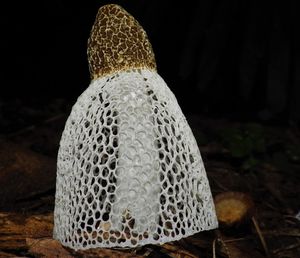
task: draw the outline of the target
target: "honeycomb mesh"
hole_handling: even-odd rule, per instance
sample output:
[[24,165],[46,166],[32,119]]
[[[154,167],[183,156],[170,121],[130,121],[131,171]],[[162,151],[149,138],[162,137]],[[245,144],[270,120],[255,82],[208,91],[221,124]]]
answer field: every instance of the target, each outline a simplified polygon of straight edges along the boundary
[[206,174],[197,144],[176,99],[163,80],[155,71],[143,70],[129,70],[94,80],[88,88],[78,99],[68,119],[62,136],[58,155],[56,195],[54,218],[54,237],[65,245],[75,249],[85,249],[95,247],[133,247],[139,245],[161,243],[180,239],[200,231],[216,228],[217,222],[214,206]]

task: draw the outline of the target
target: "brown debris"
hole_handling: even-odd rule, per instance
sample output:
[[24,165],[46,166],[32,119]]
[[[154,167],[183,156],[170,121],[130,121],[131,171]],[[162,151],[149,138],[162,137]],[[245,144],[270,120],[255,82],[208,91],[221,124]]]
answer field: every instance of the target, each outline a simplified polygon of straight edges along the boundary
[[144,256],[138,255],[133,251],[135,250],[118,250],[102,248],[95,248],[93,249],[85,250],[81,250],[77,251],[71,250],[70,251],[75,257],[94,258],[104,258],[108,257],[115,258],[123,257],[126,258],[141,258]]
[[226,246],[222,246],[220,252],[227,255],[228,257],[233,258],[254,258],[252,257],[259,258],[263,258],[264,256],[254,249],[250,250],[244,245],[240,243],[227,243]]
[[44,257],[46,258],[57,257],[72,258],[76,256],[71,255],[58,241],[51,238],[39,239],[26,238],[26,242],[29,247],[29,254],[34,255],[34,257]]
[[28,216],[17,213],[0,213],[0,250],[26,249],[28,245],[26,241],[27,238],[39,238],[48,237],[52,236],[53,226],[53,214],[40,215],[36,215]]
[[64,257],[68,258],[75,257],[130,257],[143,257],[136,254],[131,250],[115,250],[102,248],[98,248],[87,250],[82,250],[76,251],[62,246],[59,241],[52,239],[53,227],[53,214],[37,215],[23,215],[16,213],[0,213],[0,250],[4,250],[7,256],[4,256],[0,251],[0,257],[16,257],[15,255],[9,256],[11,251],[20,250],[29,251],[27,252],[35,257]]
[[147,68],[152,70],[156,70],[156,64],[154,54],[146,33],[137,21],[127,12],[122,7],[112,4],[102,6],[99,10],[88,41],[88,55],[89,67],[92,80],[108,74],[114,73],[118,71],[124,71],[130,69],[136,69]]
[[167,255],[173,258],[199,258],[200,256],[194,254],[189,251],[184,249],[181,247],[174,244],[174,242],[170,243],[167,243],[163,245],[162,246],[162,250],[163,252],[169,254]]

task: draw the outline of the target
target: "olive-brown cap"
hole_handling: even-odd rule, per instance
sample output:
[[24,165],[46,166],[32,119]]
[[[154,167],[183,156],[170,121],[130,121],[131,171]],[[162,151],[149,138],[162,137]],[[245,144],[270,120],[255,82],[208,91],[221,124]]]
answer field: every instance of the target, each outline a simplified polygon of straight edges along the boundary
[[131,69],[147,68],[152,70],[156,70],[156,64],[154,54],[146,33],[137,21],[126,11],[120,6],[114,4],[111,4],[100,7],[88,41],[88,59],[90,72],[92,80],[108,74]]

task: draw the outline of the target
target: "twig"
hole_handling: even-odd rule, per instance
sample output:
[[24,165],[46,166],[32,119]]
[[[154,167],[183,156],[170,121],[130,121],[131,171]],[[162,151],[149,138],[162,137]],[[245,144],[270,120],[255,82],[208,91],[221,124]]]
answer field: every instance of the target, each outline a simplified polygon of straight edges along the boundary
[[297,225],[296,224],[300,225],[300,221],[298,217],[294,215],[283,215],[283,216],[287,222],[293,225]]
[[295,249],[300,247],[300,243],[294,243],[296,244],[292,244],[287,246],[283,248],[280,248],[273,251],[273,254],[276,254],[280,252],[288,250]]
[[[184,255],[184,257],[193,258],[198,258],[198,255],[196,255],[192,253],[187,250],[183,249],[181,249],[178,247],[174,245],[166,243],[161,246],[162,247],[162,251],[165,251],[169,256],[174,257],[178,257],[178,255]],[[169,252],[166,252],[167,251]]]
[[253,239],[252,237],[246,237],[242,238],[237,238],[233,239],[223,240],[224,243],[229,243],[241,241],[247,241]]
[[213,254],[213,258],[216,258],[216,237],[213,241],[213,245],[212,248],[213,250],[212,249]]
[[300,232],[296,232],[292,231],[291,232],[275,231],[263,231],[262,233],[267,236],[279,236],[294,237],[300,237]]
[[270,257],[270,254],[266,243],[264,237],[256,220],[254,216],[252,216],[251,219],[255,228],[256,231],[258,235],[262,245],[265,253],[267,257]]
[[229,250],[226,244],[222,238],[222,236],[219,230],[217,230],[217,234],[218,238],[217,236],[219,242],[221,243],[222,247],[224,247],[226,254],[228,258],[231,258],[231,255]]

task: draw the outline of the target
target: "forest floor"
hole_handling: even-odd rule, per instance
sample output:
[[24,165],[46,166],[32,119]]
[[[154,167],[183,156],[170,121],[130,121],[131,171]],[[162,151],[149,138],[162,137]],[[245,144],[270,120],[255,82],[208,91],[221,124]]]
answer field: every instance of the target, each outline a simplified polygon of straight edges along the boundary
[[202,258],[209,257],[250,258],[263,257],[290,258],[300,257],[300,130],[295,126],[264,125],[257,123],[243,123],[234,121],[210,119],[198,116],[187,116],[188,120],[196,138],[203,158],[213,195],[231,191],[248,193],[254,201],[256,227],[251,221],[245,225],[199,233],[190,237],[160,246],[150,245],[132,249],[94,249],[86,251],[75,251],[61,246],[57,241],[52,239],[56,168],[56,158],[60,137],[70,110],[70,103],[59,98],[42,104],[35,101],[24,101],[20,100],[0,102],[0,257],[198,257]]

